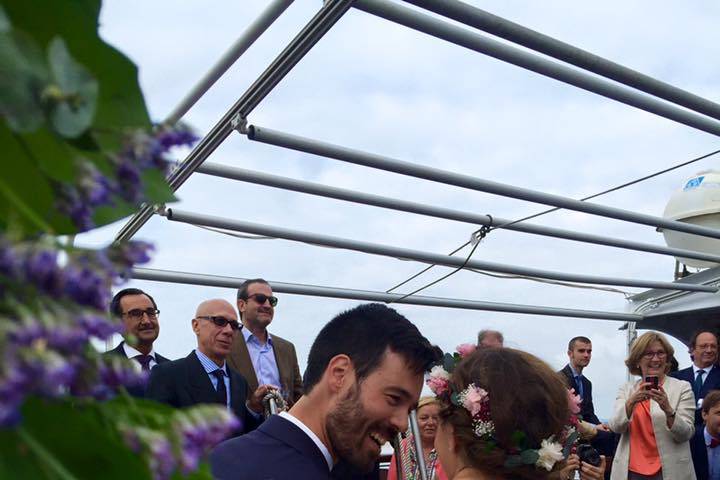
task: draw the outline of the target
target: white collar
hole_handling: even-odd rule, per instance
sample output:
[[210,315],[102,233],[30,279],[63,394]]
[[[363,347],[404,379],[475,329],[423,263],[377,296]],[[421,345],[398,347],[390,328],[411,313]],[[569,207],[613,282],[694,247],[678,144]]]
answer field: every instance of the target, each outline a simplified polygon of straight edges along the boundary
[[279,416],[291,422],[303,431],[316,445],[320,450],[324,457],[327,463],[329,471],[331,471],[334,465],[331,455],[328,449],[315,433],[297,418],[287,412],[284,411],[279,413]]
[[[705,372],[705,376],[703,380],[706,378],[714,367],[714,365],[710,365],[712,366],[702,368]],[[694,375],[694,377],[697,377],[697,373],[701,368],[696,366],[694,363],[692,364]]]
[[[127,342],[123,342],[123,349],[126,356],[129,359],[133,358],[139,355],[144,355],[133,347],[127,344]],[[148,355],[154,360],[156,361],[154,349],[151,349]]]

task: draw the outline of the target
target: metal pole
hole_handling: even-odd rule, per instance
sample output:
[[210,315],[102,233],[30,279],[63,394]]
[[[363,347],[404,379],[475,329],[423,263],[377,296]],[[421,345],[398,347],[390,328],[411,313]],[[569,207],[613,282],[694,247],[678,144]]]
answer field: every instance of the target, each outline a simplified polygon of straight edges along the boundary
[[198,173],[257,184],[314,195],[407,212],[469,223],[475,225],[484,225],[527,233],[639,251],[704,260],[720,264],[720,256],[699,252],[613,238],[530,224],[526,222],[514,223],[510,220],[494,216],[484,215],[438,207],[329,186],[265,173],[207,162],[196,169]]
[[[484,311],[553,316],[558,317],[586,318],[627,322],[632,321],[642,321],[643,316],[638,314],[584,310],[478,301],[416,295],[404,298],[401,294],[300,284],[270,281],[270,285],[274,292],[280,293],[352,300],[383,302],[392,302],[402,304]],[[182,272],[142,268],[135,268],[131,273],[132,279],[162,282],[236,289],[247,279],[241,278]]]
[[629,86],[711,117],[720,120],[720,105],[714,102],[601,57],[488,12],[457,0],[404,0],[406,2],[499,37]]
[[680,123],[720,137],[720,122],[718,122],[633,90],[565,65],[548,60],[540,56],[486,37],[412,9],[383,0],[357,0],[355,7],[366,12],[430,35],[560,81]]
[[[194,148],[182,163],[168,178],[169,185],[175,192],[194,171],[230,134],[265,97],[344,14],[351,6],[353,0],[330,0],[325,2],[320,10],[240,98],[212,129]],[[124,225],[115,238],[116,242],[127,241],[152,217],[154,206],[146,205]]]
[[409,418],[410,429],[414,439],[414,444],[416,451],[416,457],[420,473],[421,480],[427,480],[427,474],[422,446],[419,429],[417,422],[417,412],[414,408],[410,413]]
[[244,32],[195,86],[168,116],[164,123],[172,125],[178,122],[190,109],[234,63],[272,24],[293,2],[293,0],[273,0],[254,22],[246,28]]
[[713,293],[718,291],[717,287],[676,282],[662,282],[566,273],[503,264],[472,259],[466,260],[456,257],[347,239],[242,221],[204,215],[167,208],[165,214],[169,220],[196,225],[200,225],[297,241],[317,245],[350,250],[444,266],[475,269],[487,271],[572,282],[595,284],[709,292]]
[[251,140],[360,165],[469,189],[596,215],[713,238],[720,238],[720,230],[633,212],[616,208],[545,193],[439,169],[398,160],[376,154],[372,154],[257,126],[249,126],[247,137]]

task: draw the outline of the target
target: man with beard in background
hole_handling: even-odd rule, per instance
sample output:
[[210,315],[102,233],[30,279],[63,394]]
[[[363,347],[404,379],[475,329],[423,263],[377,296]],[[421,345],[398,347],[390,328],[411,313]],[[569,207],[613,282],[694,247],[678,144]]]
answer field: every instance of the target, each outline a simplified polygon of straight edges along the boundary
[[329,479],[335,465],[340,462],[361,473],[370,471],[375,467],[382,445],[408,426],[408,414],[416,405],[422,388],[424,372],[441,358],[442,352],[422,336],[416,327],[396,311],[382,304],[364,304],[339,314],[322,329],[311,347],[304,379],[304,396],[288,411],[269,418],[254,432],[222,443],[211,453],[211,465],[214,478],[224,480],[271,478],[279,479],[290,478],[302,480]]

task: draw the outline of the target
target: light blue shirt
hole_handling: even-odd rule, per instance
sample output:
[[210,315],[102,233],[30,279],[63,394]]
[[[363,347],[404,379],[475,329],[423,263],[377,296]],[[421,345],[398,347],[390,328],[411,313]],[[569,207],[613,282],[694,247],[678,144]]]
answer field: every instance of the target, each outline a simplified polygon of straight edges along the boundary
[[578,386],[579,392],[574,392],[582,398],[580,399],[584,399],[584,394],[582,380],[582,374],[577,372],[573,367],[574,366],[570,363],[568,364]]
[[242,328],[242,333],[244,337],[252,364],[257,377],[259,385],[272,385],[282,389],[282,385],[280,381],[279,372],[274,352],[272,337],[268,332],[267,343],[262,344],[256,336],[246,328]]
[[709,480],[720,480],[720,446],[714,448],[710,448],[712,436],[708,433],[707,428],[704,428],[704,437],[707,451]]
[[215,390],[217,391],[218,385],[218,380],[213,372],[219,369],[224,373],[224,380],[227,402],[227,408],[230,408],[231,403],[230,382],[226,364],[224,361],[222,367],[218,367],[218,365],[203,353],[197,349],[194,349],[195,353],[207,374]]

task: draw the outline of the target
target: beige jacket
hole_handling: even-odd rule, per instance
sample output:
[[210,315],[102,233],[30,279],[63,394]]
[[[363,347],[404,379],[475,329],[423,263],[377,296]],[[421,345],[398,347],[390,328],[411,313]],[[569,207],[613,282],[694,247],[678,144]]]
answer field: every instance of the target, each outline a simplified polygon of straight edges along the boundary
[[[694,423],[695,400],[690,384],[686,381],[666,376],[663,387],[668,397],[669,402],[676,413],[675,420],[671,429],[667,429],[666,416],[657,403],[651,400],[650,412],[662,465],[663,480],[696,480],[694,472],[689,443],[695,431]],[[630,440],[629,427],[632,422],[632,417],[628,419],[625,406],[626,402],[640,381],[626,383],[620,388],[615,404],[613,415],[609,422],[609,427],[613,431],[622,435],[613,460],[611,480],[626,480],[628,476],[628,469],[630,450]]]

